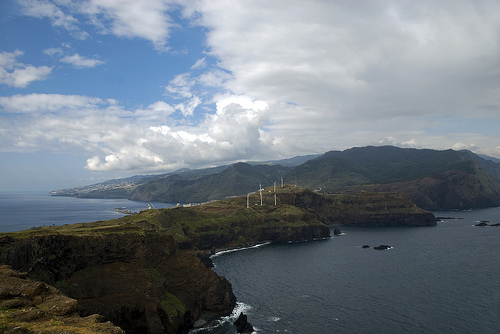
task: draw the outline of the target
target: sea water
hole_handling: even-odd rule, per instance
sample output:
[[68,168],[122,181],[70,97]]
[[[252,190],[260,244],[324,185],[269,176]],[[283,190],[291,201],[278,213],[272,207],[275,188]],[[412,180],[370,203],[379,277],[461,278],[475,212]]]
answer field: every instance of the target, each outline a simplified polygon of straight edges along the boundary
[[126,214],[119,212],[113,210],[116,208],[120,208],[124,207],[133,212],[147,209],[149,204],[157,208],[162,208],[176,206],[171,203],[147,202],[130,201],[125,199],[92,199],[56,196],[51,196],[46,193],[18,194],[10,194],[0,193],[0,232],[9,232],[27,229],[38,226],[45,226],[71,224],[85,222],[91,222],[101,220],[106,220],[123,217]]
[[[440,221],[435,227],[341,227],[342,235],[319,241],[269,245],[220,255],[213,258],[216,273],[224,276],[231,282],[239,303],[237,312],[243,310],[258,333],[452,333],[500,333],[500,227],[474,227],[478,221],[488,220],[492,224],[500,222],[500,208],[467,211],[436,212],[435,216],[456,217]],[[230,321],[238,315],[234,315],[215,327],[192,331],[199,333],[237,333]],[[390,245],[391,249],[378,251],[372,248],[381,244]],[[371,248],[361,248],[368,244]]]

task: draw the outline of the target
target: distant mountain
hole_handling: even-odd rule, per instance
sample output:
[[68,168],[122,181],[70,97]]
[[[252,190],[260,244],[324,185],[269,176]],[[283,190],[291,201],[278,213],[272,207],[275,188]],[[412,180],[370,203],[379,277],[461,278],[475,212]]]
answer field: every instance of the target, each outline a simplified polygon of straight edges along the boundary
[[[332,151],[293,169],[287,176],[287,181],[326,193],[341,193],[365,190],[374,191],[395,191],[404,193],[415,203],[426,210],[447,209],[460,209],[495,206],[500,206],[500,182],[481,168],[477,155],[473,160],[471,152],[459,152],[451,150],[441,151],[425,149],[421,150],[396,148],[391,146],[355,148],[343,151]],[[495,171],[499,166],[490,160],[484,164],[492,163],[491,171]]]
[[285,183],[295,184],[324,193],[346,193],[363,191],[396,192],[405,193],[409,199],[420,207],[428,210],[445,209],[463,209],[496,206],[500,206],[500,163],[480,157],[468,151],[417,149],[406,149],[389,146],[375,147],[355,147],[344,151],[331,151],[319,156],[308,156],[291,159],[281,160],[284,164],[293,165],[301,161],[306,161],[294,167],[284,166],[270,161],[263,164],[253,163],[243,163],[197,170],[185,170],[175,173],[151,176],[138,176],[128,179],[113,180],[92,186],[66,189],[55,191],[55,195],[108,198],[113,197],[144,201],[179,202],[184,203],[200,202],[245,194],[257,191],[259,186],[269,186],[284,177]]
[[469,154],[470,158],[478,162],[482,169],[498,181],[500,181],[500,159],[489,157],[482,155],[477,155],[469,151],[464,151]]
[[288,167],[295,167],[300,165],[310,160],[318,157],[322,155],[320,154],[313,154],[315,155],[297,156],[292,158],[277,160],[264,161],[256,162],[248,161],[248,163],[252,165],[269,164],[280,165]]
[[[486,160],[490,160],[496,163],[500,163],[500,159],[481,154],[475,154],[476,155]],[[469,151],[469,152],[473,154],[475,153],[473,153]]]
[[[226,197],[244,193],[247,191],[236,190],[232,193],[222,190],[224,187],[218,187],[211,193],[202,190],[197,186],[197,182],[206,182],[203,177],[209,175],[218,174],[232,166],[226,165],[221,166],[199,169],[184,169],[165,174],[149,175],[138,175],[126,178],[114,179],[86,186],[75,187],[56,190],[52,191],[50,195],[57,196],[66,196],[86,198],[125,198],[148,201],[155,200],[160,197],[166,202],[192,202],[205,201],[210,199]],[[248,164],[253,166],[264,165],[279,165],[287,167],[294,167],[321,155],[309,155],[305,156],[299,156],[287,159],[256,162],[248,162]],[[157,189],[146,189],[156,187],[152,185],[135,190],[136,188],[148,182],[159,182],[161,189],[169,189],[169,194],[161,197]],[[249,180],[250,185],[242,189],[254,189],[259,183],[266,182],[265,175],[263,180]],[[181,190],[185,186],[189,190]],[[258,172],[263,168],[257,167]],[[195,188],[191,190],[191,184]]]
[[297,167],[287,175],[288,181],[305,185],[309,188],[318,187],[326,188],[333,191],[347,186],[369,184],[383,184],[413,180],[446,171],[465,168],[471,160],[468,154],[458,152],[451,150],[441,151],[426,149],[421,150],[415,149],[404,149],[391,146],[384,146],[380,147],[359,147],[341,151],[329,151],[322,156],[311,160]]
[[125,178],[113,179],[91,185],[68,188],[51,191],[51,196],[61,196],[80,197],[93,198],[91,197],[100,198],[127,198],[136,186],[158,177],[155,175],[136,175],[131,177]]
[[245,194],[252,192],[258,191],[260,185],[265,185],[267,186],[277,180],[291,169],[280,165],[259,165],[253,166],[246,163],[238,163],[228,167],[221,172],[208,175],[200,176],[184,177],[178,174],[172,175],[162,179],[149,182],[139,186],[132,192],[130,199],[134,200],[149,201],[174,202],[200,202]]

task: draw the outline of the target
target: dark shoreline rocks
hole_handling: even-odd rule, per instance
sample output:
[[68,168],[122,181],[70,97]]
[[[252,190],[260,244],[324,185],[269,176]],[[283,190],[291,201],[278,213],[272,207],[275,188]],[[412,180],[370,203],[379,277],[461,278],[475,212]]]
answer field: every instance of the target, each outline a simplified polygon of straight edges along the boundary
[[500,226],[500,223],[489,224],[488,225],[489,221],[481,221],[478,223],[474,224],[474,226],[483,227],[496,227]]
[[237,328],[237,332],[240,333],[252,333],[254,330],[253,326],[247,321],[247,315],[243,313],[240,313],[239,317],[237,319],[234,324]]

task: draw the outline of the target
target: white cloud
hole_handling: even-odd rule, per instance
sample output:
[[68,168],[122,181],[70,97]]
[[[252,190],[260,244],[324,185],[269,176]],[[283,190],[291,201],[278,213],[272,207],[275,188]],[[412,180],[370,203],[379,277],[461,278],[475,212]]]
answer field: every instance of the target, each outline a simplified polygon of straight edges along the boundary
[[[197,126],[179,126],[167,117],[173,112],[173,107],[162,101],[158,101],[145,108],[130,112],[119,106],[116,101],[73,95],[29,94],[0,98],[0,107],[4,112],[0,117],[0,139],[2,151],[18,151],[25,152],[45,150],[60,152],[79,152],[88,156],[86,169],[101,171],[121,170],[149,172],[170,170],[190,166],[200,166],[226,163],[239,159],[264,157],[271,150],[272,138],[263,132],[262,127],[267,118],[268,107],[266,103],[243,96],[223,96],[217,106],[217,113],[207,118]],[[18,113],[17,117],[5,117],[6,113]]]
[[169,83],[165,88],[166,92],[176,98],[191,98],[194,94],[190,91],[195,84],[195,80],[191,78],[189,73],[183,73],[175,76]]
[[75,55],[70,56],[66,56],[60,59],[61,62],[67,63],[72,65],[76,67],[77,68],[92,68],[105,63],[106,62],[96,59],[88,58],[80,56],[78,53],[73,54]]
[[[460,1],[454,7],[434,1],[368,1],[364,2],[304,1],[236,1],[179,1],[185,8],[186,17],[202,26],[207,35],[204,57],[197,60],[189,73],[180,73],[169,81],[165,77],[164,100],[129,110],[116,100],[75,95],[40,94],[18,95],[0,98],[0,105],[5,113],[17,113],[16,117],[0,116],[0,138],[3,149],[35,150],[47,149],[84,152],[89,170],[124,170],[159,171],[225,163],[239,160],[289,156],[372,144],[389,144],[408,147],[459,148],[466,147],[500,157],[500,149],[497,144],[500,109],[498,70],[500,66],[500,4],[493,1],[476,2]],[[168,14],[170,2],[107,0],[82,4],[59,1],[57,6],[76,15],[63,14],[48,5],[40,16],[50,18],[53,24],[78,33],[76,13],[86,15],[101,32],[128,38],[141,38],[152,42],[159,51],[165,49],[173,24]],[[172,118],[176,110],[188,118],[208,103],[215,103],[216,111],[202,116],[194,126],[180,126]],[[0,63],[8,75],[27,67],[18,63],[19,52],[1,54]],[[86,67],[96,66],[99,60],[73,55],[71,63]],[[470,118],[487,117],[474,128],[470,128]],[[58,49],[47,49],[45,53],[63,57]],[[484,131],[484,123],[492,124],[488,132]]]
[[37,67],[32,65],[26,65],[17,61],[17,58],[25,54],[23,51],[17,50],[13,52],[4,52],[0,53],[0,84],[5,84],[9,86],[20,88],[24,88],[34,81],[45,80],[52,71],[52,67],[42,66]]
[[3,109],[4,112],[17,113],[56,113],[68,110],[95,109],[99,105],[104,103],[101,99],[83,96],[75,95],[47,94],[34,94],[22,95],[15,95],[7,97],[0,97],[0,105]]
[[94,24],[101,27],[104,31],[108,31],[117,36],[130,38],[139,37],[151,41],[158,50],[165,50],[167,40],[169,36],[172,24],[171,19],[167,13],[169,6],[167,1],[159,0],[138,1],[134,0],[111,0],[105,1],[95,0],[91,0],[81,6],[80,10],[90,16]]
[[140,118],[141,121],[151,122],[154,121],[161,122],[165,122],[167,117],[171,115],[171,114],[175,112],[175,108],[167,103],[163,101],[158,101],[148,106],[146,109],[138,109],[134,111],[134,116]]
[[198,59],[195,64],[190,68],[192,69],[197,69],[206,67],[206,57],[205,57]]
[[228,81],[231,77],[232,76],[228,73],[219,69],[211,69],[201,74],[197,79],[197,81],[201,84],[206,87],[222,87],[226,81]]
[[[160,0],[137,1],[133,0],[108,0],[104,1],[98,0],[75,1],[45,0],[18,0],[25,15],[41,19],[48,18],[54,27],[67,30],[75,39],[84,40],[90,38],[90,34],[80,28],[85,24],[92,24],[102,34],[112,34],[119,37],[134,38],[141,38],[152,42],[155,48],[160,51],[168,50],[167,44],[171,29],[174,24],[168,12],[176,1]],[[80,23],[81,15],[86,17]]]
[[180,103],[175,106],[175,109],[181,111],[184,117],[188,116],[192,116],[194,114],[194,110],[201,104],[201,100],[198,96],[194,96],[185,103]]
[[62,48],[50,48],[43,50],[44,53],[50,56],[61,54],[63,53],[63,52]]
[[19,3],[23,6],[24,14],[30,16],[37,18],[48,18],[51,22],[54,27],[61,27],[67,30],[72,31],[77,30],[78,20],[71,15],[65,13],[57,6],[53,3],[47,0],[19,0]]
[[[438,134],[439,127],[430,123],[430,119],[453,115],[458,119],[464,119],[472,114],[499,123],[500,100],[498,96],[500,81],[496,79],[500,62],[500,3],[486,0],[482,2],[460,1],[454,6],[433,1],[403,1],[349,2],[317,1],[305,3],[301,1],[245,1],[219,2],[203,1],[185,2],[185,15],[207,29],[207,53],[218,60],[218,65],[231,77],[218,81],[234,94],[242,94],[267,102],[269,106],[268,121],[265,126],[286,152],[320,151],[334,147],[345,148],[377,142],[392,135],[401,146],[452,147],[457,141],[454,135]],[[198,82],[214,82],[207,73],[197,78]],[[484,135],[481,148],[485,150],[492,135]],[[289,138],[300,138],[301,144],[291,144],[298,141]]]

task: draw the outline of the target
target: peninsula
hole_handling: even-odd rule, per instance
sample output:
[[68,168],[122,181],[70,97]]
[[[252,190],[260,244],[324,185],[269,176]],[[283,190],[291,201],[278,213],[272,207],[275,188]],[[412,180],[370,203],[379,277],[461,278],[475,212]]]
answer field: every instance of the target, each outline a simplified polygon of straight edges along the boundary
[[[217,250],[249,246],[266,241],[282,242],[311,240],[330,237],[330,226],[361,225],[394,225],[427,226],[436,224],[433,215],[417,207],[403,195],[391,193],[365,193],[336,195],[322,195],[297,186],[287,185],[275,190],[271,187],[249,195],[231,198],[188,208],[152,209],[113,220],[50,227],[0,234],[0,263],[26,274],[29,278],[55,287],[68,297],[77,301],[80,316],[86,317],[98,314],[106,321],[110,321],[128,333],[186,333],[195,326],[202,326],[217,318],[231,313],[237,301],[230,283],[210,269],[210,256]],[[8,314],[15,314],[15,307],[0,309],[0,325],[7,329],[20,324]]]

